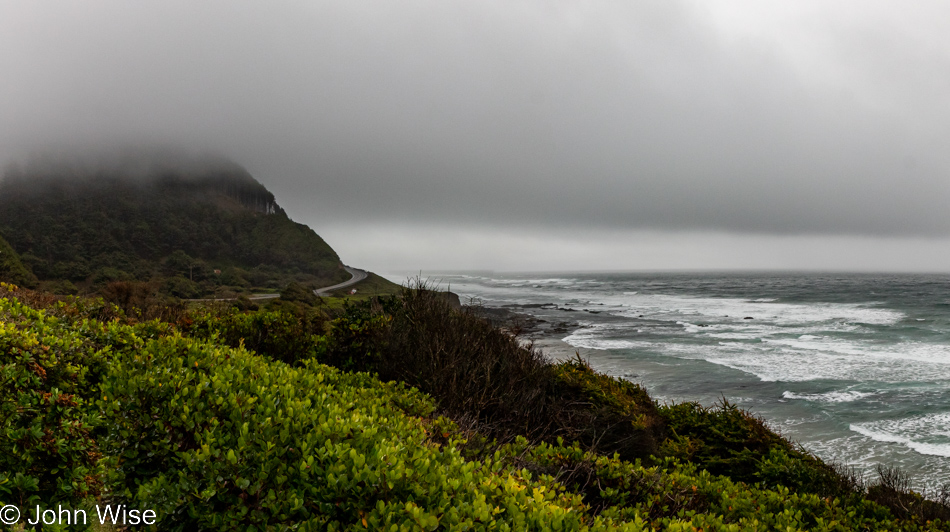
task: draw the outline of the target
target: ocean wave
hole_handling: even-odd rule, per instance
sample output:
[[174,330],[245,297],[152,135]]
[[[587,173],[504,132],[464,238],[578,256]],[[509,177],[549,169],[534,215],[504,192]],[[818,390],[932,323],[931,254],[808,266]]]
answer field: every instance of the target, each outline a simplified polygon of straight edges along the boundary
[[814,402],[831,403],[853,402],[864,398],[873,396],[878,394],[871,392],[847,391],[834,391],[825,393],[809,394],[800,394],[790,391],[785,391],[782,398],[790,399],[805,400]]
[[945,457],[950,457],[950,413],[941,413],[900,419],[863,423],[854,423],[849,426],[850,430],[863,435],[875,441],[900,444],[920,454]]
[[912,342],[903,342],[887,346],[878,345],[871,340],[847,339],[806,334],[793,338],[778,338],[772,336],[775,331],[771,327],[759,326],[747,332],[722,332],[704,333],[708,329],[716,330],[715,326],[701,327],[684,321],[680,330],[689,335],[707,334],[718,341],[714,344],[694,341],[685,336],[680,338],[670,337],[668,330],[658,331],[633,323],[602,323],[586,322],[584,326],[561,340],[574,347],[604,350],[633,350],[686,359],[699,359],[751,374],[766,382],[800,382],[818,380],[872,381],[896,383],[901,382],[950,380],[950,346]]
[[[838,346],[838,350],[806,348],[802,344],[793,342],[787,343],[769,341],[753,342],[746,340],[721,341],[716,344],[663,341],[632,341],[614,338],[609,342],[601,342],[602,338],[594,331],[583,339],[583,345],[600,349],[636,349],[678,358],[699,359],[751,374],[766,382],[801,382],[818,380],[867,381],[895,383],[945,381],[950,380],[950,361],[932,353],[927,356],[908,355],[903,358],[894,353],[875,353],[876,347],[869,343],[861,345],[853,344],[846,348]],[[567,338],[568,344],[580,338]]]
[[538,278],[536,279],[496,279],[492,281],[497,285],[515,287],[521,287],[537,285],[575,285],[579,280],[575,278]]
[[607,304],[611,304],[626,308],[625,315],[632,316],[643,314],[655,319],[666,319],[674,321],[691,321],[698,316],[722,321],[728,317],[734,321],[750,318],[784,326],[803,325],[838,322],[851,324],[890,325],[897,323],[906,317],[904,313],[891,309],[876,307],[874,303],[777,303],[766,298],[754,300],[735,298],[711,298],[658,294],[628,294],[604,295],[598,301]]
[[624,349],[633,349],[645,347],[643,343],[639,342],[624,340],[598,339],[587,338],[581,339],[568,337],[562,340],[575,348],[596,349],[601,350]]

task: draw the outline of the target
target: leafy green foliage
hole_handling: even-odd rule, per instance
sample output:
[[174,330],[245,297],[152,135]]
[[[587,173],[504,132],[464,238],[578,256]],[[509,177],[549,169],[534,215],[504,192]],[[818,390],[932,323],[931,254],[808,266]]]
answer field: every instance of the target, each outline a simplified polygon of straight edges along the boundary
[[322,336],[328,317],[320,311],[312,308],[296,312],[262,310],[255,312],[242,312],[235,308],[203,308],[192,313],[187,322],[182,324],[185,331],[194,337],[208,339],[234,347],[243,347],[273,359],[292,364],[315,357],[326,339]]
[[798,493],[781,486],[771,489],[739,482],[698,469],[694,464],[682,464],[670,460],[652,467],[644,467],[638,462],[627,462],[584,451],[579,445],[541,444],[533,447],[521,440],[503,450],[516,463],[533,471],[543,471],[570,489],[585,494],[585,500],[592,503],[601,516],[621,521],[645,519],[654,530],[820,530],[830,531],[947,529],[939,522],[929,524],[899,521],[885,508],[867,500],[844,501],[806,493]]
[[291,302],[297,302],[311,306],[317,302],[318,298],[314,293],[313,289],[304,286],[296,282],[290,282],[280,293],[280,299]]
[[108,418],[116,420],[102,446],[112,458],[116,496],[138,506],[158,509],[164,530],[192,530],[198,528],[261,530],[281,524],[331,530],[346,528],[433,530],[490,526],[499,530],[579,530],[587,524],[593,530],[608,530],[605,520],[584,515],[580,499],[552,485],[532,485],[530,475],[500,470],[492,461],[468,463],[454,446],[429,445],[422,417],[435,410],[431,399],[400,384],[383,384],[366,374],[346,374],[309,360],[301,369],[260,358],[240,349],[226,348],[186,338],[173,336],[149,342],[141,351],[116,363],[104,386],[102,405]]
[[686,461],[697,461],[713,474],[728,474],[734,479],[749,482],[757,480],[758,464],[773,448],[791,452],[791,445],[767,427],[764,422],[724,399],[718,408],[707,408],[695,403],[681,403],[662,407],[660,411],[668,425],[671,437],[666,447],[667,455]]
[[[0,498],[22,505],[40,501],[46,504],[54,502],[77,502],[99,491],[97,463],[99,452],[92,433],[98,423],[97,416],[86,408],[90,392],[104,373],[104,350],[69,325],[11,299],[1,298],[0,303],[0,443]],[[103,329],[101,324],[84,322],[79,327]]]
[[664,422],[658,415],[656,406],[644,388],[637,384],[598,373],[579,357],[574,360],[553,365],[554,378],[552,395],[558,404],[583,404],[587,408],[565,408],[561,415],[570,415],[570,425],[597,427],[588,434],[570,434],[599,452],[609,455],[615,452],[626,459],[647,458],[649,452],[654,451],[665,430]]
[[715,474],[726,475],[735,480],[749,483],[761,482],[768,486],[785,486],[794,490],[817,494],[826,497],[854,497],[862,488],[857,478],[847,470],[822,462],[798,448],[767,427],[763,421],[724,399],[719,405],[709,408],[693,403],[681,403],[662,407],[658,410],[666,421],[670,435],[660,452],[667,456],[693,463]]

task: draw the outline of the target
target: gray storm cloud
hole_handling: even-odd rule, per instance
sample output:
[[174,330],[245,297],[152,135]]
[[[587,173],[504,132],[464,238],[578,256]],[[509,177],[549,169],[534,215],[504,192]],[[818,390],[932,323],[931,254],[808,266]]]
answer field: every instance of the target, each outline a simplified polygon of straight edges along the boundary
[[820,3],[648,1],[628,2],[446,2],[433,0],[408,2],[361,1],[288,3],[192,2],[3,3],[0,7],[0,147],[9,158],[50,145],[77,147],[133,142],[173,144],[230,155],[272,189],[290,214],[315,226],[352,219],[357,223],[453,224],[470,227],[597,228],[779,234],[918,236],[950,235],[948,172],[950,61],[947,7],[939,3],[856,2]]

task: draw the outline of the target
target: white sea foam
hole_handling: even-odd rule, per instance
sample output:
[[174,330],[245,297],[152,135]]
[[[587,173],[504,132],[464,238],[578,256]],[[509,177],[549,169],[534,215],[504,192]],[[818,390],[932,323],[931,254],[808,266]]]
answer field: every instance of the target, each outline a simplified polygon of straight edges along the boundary
[[624,325],[583,322],[581,327],[562,339],[562,341],[576,348],[582,348],[603,350],[618,349],[640,349],[654,344],[647,342],[635,340],[611,338],[615,336],[627,336],[636,329]]
[[[809,323],[796,326],[781,325],[764,320],[701,323],[701,318],[670,321],[679,329],[643,327],[644,333],[637,333],[644,321],[640,320],[585,329],[563,339],[566,343],[582,348],[642,350],[682,358],[701,359],[752,374],[764,381],[804,381],[821,379],[893,382],[930,381],[950,378],[950,345],[907,341],[895,343],[882,343],[862,325],[844,323],[828,324]],[[657,323],[652,315],[646,323]],[[842,332],[859,334],[839,336]],[[716,343],[705,342],[702,338],[708,338]],[[677,330],[682,337],[676,338]]]
[[892,420],[888,420],[851,424],[849,429],[876,441],[901,444],[921,454],[946,457],[950,457],[950,412],[940,413]]
[[803,304],[733,298],[708,298],[658,294],[634,294],[602,295],[602,302],[628,308],[622,312],[627,316],[643,314],[655,319],[669,319],[673,321],[683,321],[698,316],[713,318],[718,321],[725,317],[741,320],[748,317],[781,325],[809,325],[825,322],[839,322],[856,324],[887,325],[896,323],[905,317],[903,313],[890,309],[876,307],[868,304],[822,303]]
[[[666,338],[651,338],[649,334],[641,334],[631,339],[634,330],[615,326],[609,327],[596,326],[576,331],[562,339],[577,348],[636,350],[681,358],[700,359],[755,375],[762,381],[798,382],[822,379],[858,381],[898,382],[950,380],[950,346],[945,346],[907,342],[885,347],[862,340],[845,340],[826,337],[779,339],[768,339],[760,330],[749,336],[762,339],[756,343],[742,333],[732,333],[743,338],[731,340],[723,338],[715,344],[689,342]],[[730,336],[726,333],[715,336]]]
[[831,403],[853,402],[864,398],[873,396],[878,394],[871,392],[847,391],[834,391],[825,393],[813,394],[800,394],[789,391],[785,391],[782,398],[800,400],[805,400],[814,402]]
[[770,349],[769,347],[780,342],[764,341],[760,344],[724,342],[703,354],[701,349],[696,350],[697,355],[711,362],[756,375],[762,381],[805,381],[822,379],[860,381],[900,382],[944,380],[950,379],[950,363],[946,360],[933,361],[928,357],[919,357],[912,354],[901,357],[898,353],[876,353],[871,345],[844,347],[839,346],[837,350],[823,349],[800,345]]
[[571,285],[576,284],[578,280],[574,278],[538,278],[536,279],[503,279],[495,280],[494,283],[502,286],[521,287],[539,285]]
[[581,348],[604,350],[619,349],[634,349],[644,347],[647,343],[623,340],[597,339],[587,338],[589,339],[573,339],[570,341],[567,339],[563,340],[574,347]]

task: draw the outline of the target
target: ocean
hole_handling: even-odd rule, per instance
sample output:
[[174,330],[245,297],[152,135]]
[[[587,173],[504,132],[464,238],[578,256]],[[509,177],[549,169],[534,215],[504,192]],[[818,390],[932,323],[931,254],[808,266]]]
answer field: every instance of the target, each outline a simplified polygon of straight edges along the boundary
[[818,456],[852,466],[870,477],[878,464],[902,467],[917,489],[933,489],[950,480],[950,275],[803,273],[584,273],[538,274],[455,273],[430,275],[430,280],[460,295],[464,302],[474,301],[489,307],[501,307],[536,318],[542,326],[530,336],[548,356],[558,359],[580,355],[599,371],[643,384],[654,398],[662,402],[694,401],[710,406],[724,398],[764,418],[770,426]]

